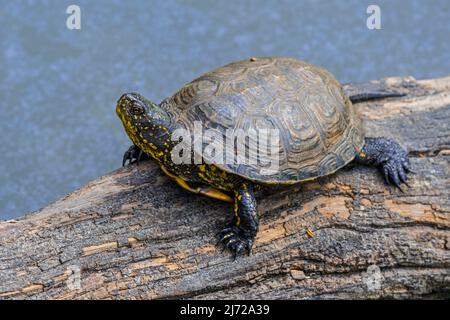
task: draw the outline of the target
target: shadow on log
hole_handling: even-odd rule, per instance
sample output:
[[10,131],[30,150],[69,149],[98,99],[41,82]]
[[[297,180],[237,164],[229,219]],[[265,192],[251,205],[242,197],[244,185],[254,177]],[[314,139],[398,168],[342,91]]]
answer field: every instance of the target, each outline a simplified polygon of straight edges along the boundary
[[368,136],[394,137],[410,152],[412,166],[418,172],[411,177],[410,187],[403,193],[386,185],[376,170],[364,167],[347,168],[332,176],[314,182],[266,193],[258,198],[261,217],[261,227],[251,256],[242,256],[234,263],[229,253],[215,247],[217,233],[231,217],[231,206],[189,193],[164,176],[156,165],[149,161],[119,169],[94,181],[43,209],[18,220],[0,222],[0,298],[88,299],[140,299],[155,298],[234,299],[363,298],[450,298],[450,190],[449,170],[450,148],[450,77],[418,81],[412,78],[390,78],[382,80],[388,87],[407,94],[403,97],[377,100],[356,105],[364,120]]

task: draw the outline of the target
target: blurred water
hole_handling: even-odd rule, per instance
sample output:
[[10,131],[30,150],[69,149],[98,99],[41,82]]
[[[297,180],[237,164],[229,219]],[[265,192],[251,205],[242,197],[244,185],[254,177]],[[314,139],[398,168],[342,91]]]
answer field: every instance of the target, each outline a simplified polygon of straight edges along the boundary
[[[326,67],[342,81],[359,81],[395,75],[412,75],[418,78],[445,76],[450,73],[450,2],[446,0],[436,1],[363,1],[359,0],[335,1],[277,1],[273,0],[245,1],[114,1],[110,0],[82,1],[0,1],[0,206],[0,219],[16,218],[28,211],[37,209],[91,180],[120,166],[123,152],[130,144],[114,111],[115,102],[122,92],[137,91],[158,102],[195,77],[210,69],[238,59],[254,56],[292,56]],[[367,30],[366,25],[366,7],[374,2],[382,9],[382,30]],[[82,14],[82,29],[78,31],[66,29],[66,8],[71,4],[80,5]]]

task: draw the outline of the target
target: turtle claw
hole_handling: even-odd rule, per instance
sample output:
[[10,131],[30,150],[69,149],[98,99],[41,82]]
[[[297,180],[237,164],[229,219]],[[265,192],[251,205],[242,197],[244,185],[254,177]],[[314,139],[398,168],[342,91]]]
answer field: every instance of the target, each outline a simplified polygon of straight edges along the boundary
[[137,163],[138,164],[141,159],[143,159],[147,158],[146,154],[138,147],[135,145],[133,145],[129,147],[129,148],[124,154],[122,164],[122,166],[124,166],[128,163],[129,164]]
[[[405,155],[396,155],[400,158],[394,157],[390,158],[389,160],[382,164],[382,171],[385,179],[387,183],[392,185],[399,189],[402,193],[404,192],[401,186],[402,182],[409,187],[408,181],[407,170],[409,173],[409,166],[409,162]],[[407,163],[408,165],[406,168],[405,163]]]
[[407,182],[408,178],[408,174],[414,172],[411,168],[409,159],[408,158],[408,153],[396,142],[394,140],[382,137],[372,138],[365,138],[365,144],[361,153],[357,155],[356,160],[359,163],[369,165],[374,165],[380,168],[385,180],[387,183],[396,187],[402,192],[403,192],[401,185],[403,183],[409,187]]
[[409,173],[413,174],[417,174],[418,172],[414,170],[413,170],[410,168],[405,168],[405,170]]
[[128,150],[124,153],[122,163],[122,167],[124,167],[126,163],[131,157],[129,153],[129,150]]
[[404,172],[415,174],[417,173],[417,172],[411,169],[411,167],[408,157],[407,159],[406,151],[404,156],[403,154],[403,158],[401,162],[401,166]]
[[245,250],[250,256],[253,242],[253,238],[247,234],[245,230],[238,226],[234,225],[224,228],[219,234],[219,240],[216,245],[223,244],[223,247],[222,253],[226,249],[230,250],[233,254],[234,262],[237,258],[237,255],[243,253]]

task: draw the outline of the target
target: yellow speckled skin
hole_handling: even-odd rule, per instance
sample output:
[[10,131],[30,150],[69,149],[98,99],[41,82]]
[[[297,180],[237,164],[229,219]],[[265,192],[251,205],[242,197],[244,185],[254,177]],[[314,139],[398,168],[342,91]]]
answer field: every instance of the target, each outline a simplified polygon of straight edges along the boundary
[[257,184],[252,184],[241,176],[230,173],[210,164],[189,164],[175,165],[171,160],[171,152],[176,143],[171,140],[171,132],[180,127],[180,123],[174,123],[173,118],[168,112],[137,94],[125,94],[118,101],[116,111],[124,126],[127,133],[134,145],[131,149],[139,152],[139,158],[141,151],[156,160],[164,172],[184,189],[194,193],[201,194],[222,201],[233,203],[234,218],[231,224],[220,233],[220,242],[237,255],[245,250],[250,252],[255,237],[258,229],[258,218],[253,190],[259,188]]
[[[147,154],[157,161],[164,171],[180,185],[187,190],[192,191],[198,189],[195,187],[190,187],[188,183],[198,184],[232,192],[242,183],[243,179],[236,175],[232,174],[220,169],[216,165],[204,164],[193,165],[188,164],[176,165],[171,161],[171,152],[177,142],[171,141],[171,132],[181,125],[171,122],[170,114],[155,104],[154,104],[137,94],[126,94],[121,97],[117,103],[116,112],[121,120],[128,135],[134,144]],[[218,198],[213,190],[209,190],[212,192],[195,192],[207,195],[213,195],[214,198]],[[224,197],[220,200],[229,201],[229,197]]]

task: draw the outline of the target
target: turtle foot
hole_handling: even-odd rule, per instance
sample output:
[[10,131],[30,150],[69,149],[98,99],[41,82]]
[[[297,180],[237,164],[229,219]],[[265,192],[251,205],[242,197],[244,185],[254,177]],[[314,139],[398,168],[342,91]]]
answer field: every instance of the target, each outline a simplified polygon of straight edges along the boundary
[[219,234],[219,240],[217,244],[223,244],[224,248],[230,250],[234,255],[234,260],[236,260],[237,255],[242,253],[246,251],[250,256],[253,243],[254,237],[250,235],[247,231],[239,226],[232,225],[222,230]]
[[124,154],[122,164],[122,166],[124,166],[128,163],[128,164],[139,163],[140,160],[144,160],[148,158],[148,157],[140,148],[135,145],[131,145],[128,149]]
[[407,173],[411,171],[410,166],[409,160],[405,151],[398,145],[399,149],[394,150],[390,155],[388,160],[381,165],[381,169],[385,179],[387,183],[395,186],[402,191],[401,182],[409,186],[407,182],[408,178]]
[[356,160],[357,162],[368,165],[374,165],[380,167],[381,170],[387,183],[395,186],[402,191],[401,186],[401,182],[407,185],[408,173],[412,172],[407,152],[395,141],[387,138],[380,137],[378,138],[365,138],[365,144],[361,152],[357,155]]

